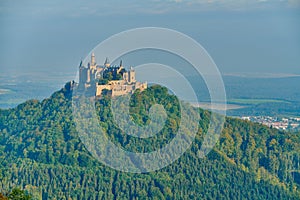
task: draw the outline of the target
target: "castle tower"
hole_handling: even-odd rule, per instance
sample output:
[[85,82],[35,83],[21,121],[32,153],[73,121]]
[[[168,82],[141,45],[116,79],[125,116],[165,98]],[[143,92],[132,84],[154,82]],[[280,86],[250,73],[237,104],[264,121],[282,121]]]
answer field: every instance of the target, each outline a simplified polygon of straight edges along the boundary
[[123,79],[125,82],[129,82],[128,77],[128,72],[124,72],[123,75]]
[[132,83],[136,82],[135,77],[135,71],[132,66],[131,68],[130,66],[129,77],[129,81],[127,82]]
[[94,66],[96,65],[95,56],[94,51],[91,55],[91,65]]
[[93,52],[91,55],[91,61],[88,66],[89,68],[89,70],[90,68],[93,73],[95,69],[96,71],[96,62],[95,55]]
[[85,86],[83,85],[87,82],[88,76],[88,69],[86,68],[82,65],[82,60],[79,66],[79,85],[81,86]]

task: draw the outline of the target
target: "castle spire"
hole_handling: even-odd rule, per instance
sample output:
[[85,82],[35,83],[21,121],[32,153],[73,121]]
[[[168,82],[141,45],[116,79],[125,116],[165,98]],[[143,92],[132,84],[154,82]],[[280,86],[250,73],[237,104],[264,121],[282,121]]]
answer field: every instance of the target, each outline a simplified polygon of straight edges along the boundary
[[94,66],[96,65],[95,56],[94,51],[91,55],[91,65]]
[[109,67],[110,65],[109,59],[106,57],[104,64],[105,67]]

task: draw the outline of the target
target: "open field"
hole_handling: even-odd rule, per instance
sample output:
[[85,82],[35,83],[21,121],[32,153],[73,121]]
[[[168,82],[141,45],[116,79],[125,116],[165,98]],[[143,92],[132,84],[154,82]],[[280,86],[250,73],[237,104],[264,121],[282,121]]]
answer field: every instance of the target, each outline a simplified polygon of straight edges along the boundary
[[[219,104],[215,103],[212,104],[208,102],[201,102],[197,103],[193,103],[191,104],[195,107],[199,107],[203,109],[212,110],[224,110],[224,106],[223,104]],[[226,110],[232,110],[245,108],[245,106],[243,106],[235,104],[227,104],[226,106]]]
[[230,99],[229,98],[228,103],[234,104],[253,105],[265,103],[291,103],[288,101],[283,100],[269,99],[255,99],[242,98],[238,99]]

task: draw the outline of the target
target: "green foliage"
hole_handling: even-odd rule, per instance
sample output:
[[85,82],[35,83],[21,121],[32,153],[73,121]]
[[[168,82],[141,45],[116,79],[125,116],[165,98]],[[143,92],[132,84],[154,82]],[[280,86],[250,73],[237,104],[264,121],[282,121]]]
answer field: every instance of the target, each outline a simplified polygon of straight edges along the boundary
[[[10,191],[17,185],[21,188],[29,188],[43,199],[148,199],[297,199],[299,195],[299,152],[300,138],[299,134],[285,133],[256,124],[235,119],[227,118],[223,132],[217,145],[204,159],[200,159],[198,155],[205,133],[209,126],[210,112],[199,109],[200,119],[199,128],[195,141],[189,150],[180,158],[169,166],[155,172],[144,174],[135,174],[118,172],[107,167],[93,158],[82,143],[78,136],[72,116],[71,99],[70,91],[66,88],[39,102],[34,100],[26,102],[13,109],[5,110],[0,110],[0,191]],[[168,94],[167,89],[155,85],[144,92],[136,92],[130,102],[130,115],[135,122],[142,126],[149,123],[149,108],[158,102],[163,105],[167,114],[166,124],[162,131],[153,138],[139,139],[129,136],[121,131],[114,122],[110,107],[110,97],[106,96],[102,99],[96,102],[96,106],[100,124],[107,132],[108,137],[117,145],[125,149],[137,152],[145,152],[152,151],[166,144],[173,138],[181,119],[179,101],[175,96]]]
[[118,73],[117,73],[115,77],[115,80],[121,80],[123,78],[122,74]]
[[103,79],[105,79],[109,81],[113,80],[113,77],[112,72],[108,72],[103,74]]
[[30,195],[25,191],[18,188],[13,188],[12,190],[7,196],[1,193],[0,194],[0,200],[32,200],[32,196]]
[[99,85],[104,85],[108,84],[109,80],[107,79],[100,79],[98,82]]
[[11,200],[28,200],[32,199],[30,195],[26,194],[25,191],[22,190],[18,188],[14,188],[10,194],[8,195],[8,199]]
[[98,80],[98,84],[103,85],[109,84],[108,83],[109,81],[114,80],[122,80],[123,76],[122,78],[122,74],[118,73],[113,74],[112,72],[107,72],[103,74],[103,78],[102,78]]

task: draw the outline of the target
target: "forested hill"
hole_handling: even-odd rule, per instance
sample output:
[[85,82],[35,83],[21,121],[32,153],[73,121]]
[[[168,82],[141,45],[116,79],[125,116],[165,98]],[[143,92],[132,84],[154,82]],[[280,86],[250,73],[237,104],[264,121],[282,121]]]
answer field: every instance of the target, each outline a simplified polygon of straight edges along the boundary
[[[125,173],[113,170],[105,166],[92,157],[78,137],[74,122],[72,118],[71,95],[69,84],[66,84],[65,88],[55,93],[49,98],[42,101],[30,100],[12,109],[0,111],[0,192],[5,193],[13,188],[18,187],[26,190],[32,194],[34,198],[53,199],[195,199],[299,199],[300,193],[300,175],[299,171],[300,133],[286,133],[260,125],[227,117],[219,142],[206,158],[200,159],[198,156],[203,138],[203,133],[207,129],[210,116],[209,111],[199,110],[201,118],[197,135],[190,149],[176,161],[167,167],[155,172],[141,174]],[[131,112],[132,117],[136,123],[148,123],[147,110],[153,103],[161,103],[165,106],[168,117],[167,122],[161,133],[147,141],[141,141],[123,134],[114,123],[109,106],[110,98],[106,97],[96,102],[96,106],[101,124],[106,127],[107,133],[112,141],[126,149],[143,152],[153,150],[153,144],[165,144],[167,139],[174,137],[174,132],[178,127],[178,105],[170,102],[177,102],[176,98],[168,93],[167,89],[159,86],[153,86],[142,92],[136,92],[131,102],[132,107]],[[153,143],[154,139],[159,140]]]

